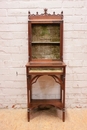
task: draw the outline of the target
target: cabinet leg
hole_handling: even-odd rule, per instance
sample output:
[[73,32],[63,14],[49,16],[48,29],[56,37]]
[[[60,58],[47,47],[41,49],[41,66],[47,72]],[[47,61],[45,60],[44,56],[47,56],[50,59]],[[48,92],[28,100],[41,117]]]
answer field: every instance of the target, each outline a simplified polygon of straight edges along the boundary
[[63,112],[63,122],[65,122],[65,112]]
[[63,117],[63,122],[65,122],[65,109],[63,109],[63,116],[62,119]]
[[28,122],[30,121],[30,110],[29,108],[27,112]]

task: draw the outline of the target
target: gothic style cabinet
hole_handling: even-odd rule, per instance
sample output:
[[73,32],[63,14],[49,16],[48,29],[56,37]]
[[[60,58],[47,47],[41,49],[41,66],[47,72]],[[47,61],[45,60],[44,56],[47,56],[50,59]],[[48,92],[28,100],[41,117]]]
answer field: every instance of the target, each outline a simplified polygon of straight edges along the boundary
[[[63,61],[63,12],[60,13],[62,14],[55,14],[55,12],[52,13],[54,14],[49,14],[47,13],[47,9],[44,9],[44,13],[39,15],[37,11],[36,15],[32,14],[31,15],[29,11],[28,18],[28,62],[26,65],[27,84],[27,97],[28,121],[30,121],[30,110],[36,107],[38,107],[42,105],[51,105],[56,107],[62,110],[63,114],[63,121],[65,121],[65,76],[66,70],[65,72],[66,66]],[[37,81],[39,77],[43,76],[46,75],[51,76],[54,80],[56,82],[59,84],[60,84],[60,99],[32,99],[32,84],[33,84]]]

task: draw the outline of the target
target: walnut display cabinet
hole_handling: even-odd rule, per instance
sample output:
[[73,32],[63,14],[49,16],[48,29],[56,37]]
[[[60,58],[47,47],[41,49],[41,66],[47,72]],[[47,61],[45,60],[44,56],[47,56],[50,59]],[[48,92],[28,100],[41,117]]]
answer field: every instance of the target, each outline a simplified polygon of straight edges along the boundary
[[[47,13],[47,9],[44,9],[44,13],[39,15],[37,11],[36,14],[31,14],[29,11],[28,16],[28,62],[26,65],[27,84],[27,105],[28,121],[30,121],[30,111],[34,108],[36,108],[42,105],[43,106],[50,105],[60,109],[61,111],[62,109],[62,118],[64,122],[65,120],[65,80],[66,66],[63,61],[63,12],[60,13],[62,14],[55,14],[55,12],[52,13],[54,14],[49,14]],[[32,84],[36,83],[39,77],[43,76],[46,75],[47,75],[52,77],[56,83],[60,84],[60,99],[33,99],[32,96]]]

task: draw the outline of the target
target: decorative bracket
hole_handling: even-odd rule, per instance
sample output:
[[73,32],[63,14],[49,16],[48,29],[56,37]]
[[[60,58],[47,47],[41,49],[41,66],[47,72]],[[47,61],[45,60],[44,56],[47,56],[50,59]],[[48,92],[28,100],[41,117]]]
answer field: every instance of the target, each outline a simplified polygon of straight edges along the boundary
[[43,75],[36,75],[36,76],[32,78],[31,83],[33,84],[37,82],[38,78],[42,76]]
[[63,82],[62,81],[58,76],[54,75],[48,75],[54,78],[55,82],[60,84],[63,90]]
[[[63,82],[58,76],[54,75],[47,75],[50,76],[55,80],[55,82],[60,84],[62,89],[63,89]],[[37,75],[33,77],[30,82],[32,83],[30,84],[32,84],[36,83],[39,77],[44,76],[42,75]]]

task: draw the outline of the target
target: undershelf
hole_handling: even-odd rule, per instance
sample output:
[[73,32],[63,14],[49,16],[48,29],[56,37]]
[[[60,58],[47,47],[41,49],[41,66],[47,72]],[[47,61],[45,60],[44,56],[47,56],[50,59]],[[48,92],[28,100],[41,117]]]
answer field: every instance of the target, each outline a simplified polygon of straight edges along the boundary
[[44,105],[51,105],[57,107],[61,109],[63,108],[63,102],[62,104],[61,100],[57,99],[32,99],[30,104],[31,108],[32,109],[39,106]]

